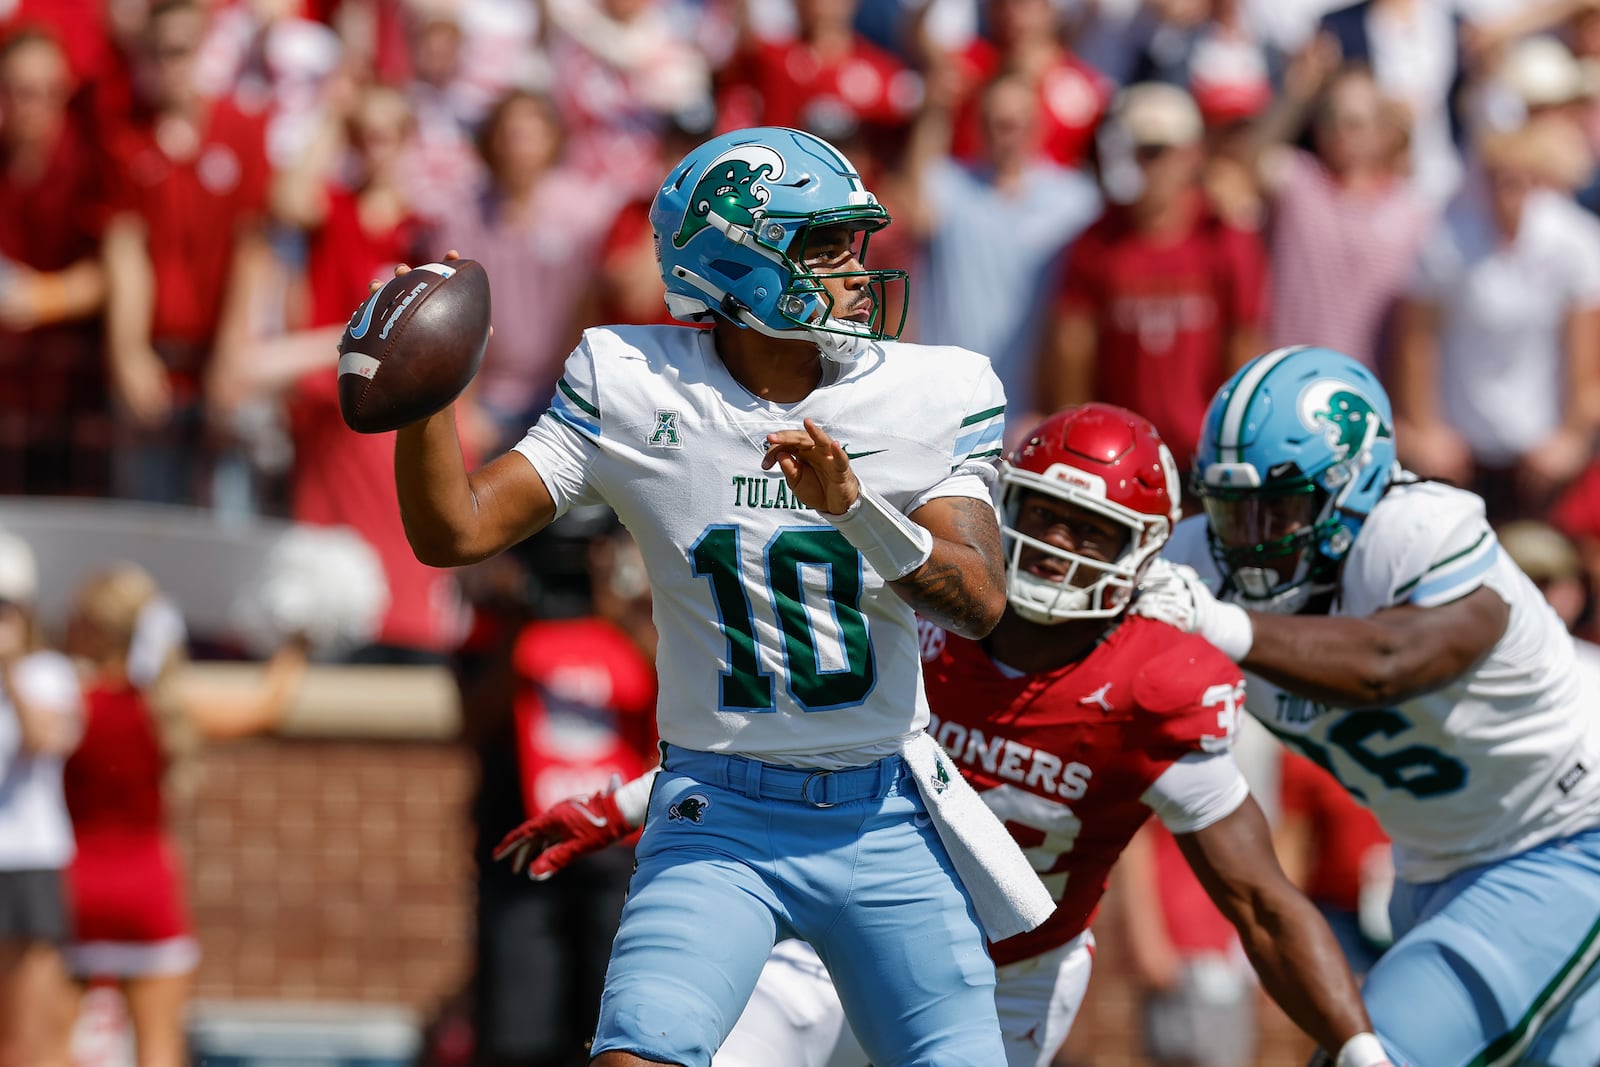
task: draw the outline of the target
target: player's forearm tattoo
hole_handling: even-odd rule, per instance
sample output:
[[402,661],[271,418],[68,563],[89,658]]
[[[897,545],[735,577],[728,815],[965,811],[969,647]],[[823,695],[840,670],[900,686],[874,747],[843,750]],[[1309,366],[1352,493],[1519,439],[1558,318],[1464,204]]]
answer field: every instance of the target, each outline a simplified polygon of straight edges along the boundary
[[893,585],[898,594],[924,618],[962,636],[974,638],[985,636],[995,623],[994,593],[997,586],[1003,586],[1003,549],[992,506],[982,500],[953,499],[953,514],[947,536],[936,538],[932,555],[921,567]]

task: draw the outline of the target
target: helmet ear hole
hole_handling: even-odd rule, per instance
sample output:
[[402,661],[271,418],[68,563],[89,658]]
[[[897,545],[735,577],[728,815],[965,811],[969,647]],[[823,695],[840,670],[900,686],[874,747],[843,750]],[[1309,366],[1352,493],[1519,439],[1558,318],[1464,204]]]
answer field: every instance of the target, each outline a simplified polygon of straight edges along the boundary
[[752,268],[748,265],[725,259],[716,259],[709,264],[710,269],[720,274],[729,281],[737,281],[749,274]]

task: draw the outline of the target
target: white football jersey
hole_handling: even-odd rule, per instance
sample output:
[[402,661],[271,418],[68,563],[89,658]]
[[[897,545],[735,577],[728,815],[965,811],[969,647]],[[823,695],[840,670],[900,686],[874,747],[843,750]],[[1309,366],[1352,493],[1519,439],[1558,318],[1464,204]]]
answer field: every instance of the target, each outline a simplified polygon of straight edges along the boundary
[[924,727],[928,716],[913,612],[830,523],[792,497],[780,470],[762,471],[766,434],[813,419],[844,447],[860,480],[908,515],[936,496],[989,499],[1004,425],[1004,395],[986,357],[958,348],[881,342],[848,366],[824,362],[827,378],[811,395],[793,405],[765,402],[738,385],[716,354],[710,332],[675,326],[590,328],[566,365],[550,409],[516,448],[534,464],[560,509],[601,500],[612,507],[639,544],[652,583],[659,681],[658,726],[662,739],[684,748],[737,753],[787,764],[826,767],[889,753],[901,738]]
[[[1581,686],[1572,641],[1544,598],[1499,546],[1476,495],[1436,483],[1414,481],[1409,474],[1391,488],[1368,516],[1343,567],[1333,615],[1360,617],[1397,605],[1440,606],[1487,585],[1511,607],[1507,629],[1489,653],[1455,682],[1390,708],[1340,709],[1290,694],[1253,675],[1248,675],[1246,708],[1281,740],[1330,771],[1354,797],[1370,807],[1393,840],[1397,874],[1411,883],[1437,881],[1461,869],[1511,856],[1538,844],[1600,824],[1600,695]],[[1223,584],[1208,547],[1204,517],[1181,522],[1165,551],[1166,558],[1195,568],[1215,592]]]

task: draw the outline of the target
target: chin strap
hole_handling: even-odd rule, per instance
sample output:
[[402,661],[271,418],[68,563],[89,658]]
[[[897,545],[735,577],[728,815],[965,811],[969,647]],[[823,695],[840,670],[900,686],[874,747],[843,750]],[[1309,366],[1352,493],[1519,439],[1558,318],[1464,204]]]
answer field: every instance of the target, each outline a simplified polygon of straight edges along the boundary
[[799,325],[786,329],[777,329],[763,322],[744,304],[706,279],[680,265],[671,268],[674,276],[706,294],[708,301],[698,301],[680,294],[667,294],[668,311],[678,318],[690,318],[700,313],[718,312],[736,323],[778,340],[794,340],[800,335],[816,344],[824,357],[838,363],[850,363],[859,358],[869,337],[853,330],[853,324],[831,317],[827,321],[836,329],[822,329]]

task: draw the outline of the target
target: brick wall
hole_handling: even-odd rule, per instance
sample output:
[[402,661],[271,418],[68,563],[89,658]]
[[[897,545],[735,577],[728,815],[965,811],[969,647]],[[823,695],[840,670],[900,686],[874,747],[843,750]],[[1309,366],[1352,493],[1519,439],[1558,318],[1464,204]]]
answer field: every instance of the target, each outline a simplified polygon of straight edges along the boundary
[[[205,753],[203,780],[193,800],[176,814],[180,838],[189,863],[191,904],[205,954],[195,995],[203,998],[395,1003],[429,1015],[439,1001],[460,988],[470,967],[471,891],[464,808],[471,786],[471,763],[465,753],[448,743],[266,739],[211,746]],[[1110,918],[1116,899],[1106,902],[1089,996],[1060,1063],[1081,1067],[1145,1067],[1138,1052],[1136,1002]],[[1259,1011],[1263,1033],[1255,1067],[1302,1067],[1310,1048],[1264,996]]]
[[424,1012],[461,985],[470,966],[471,872],[465,823],[472,768],[465,752],[448,743],[264,739],[209,746],[203,758],[201,784],[174,815],[189,871],[190,902],[204,954],[195,992],[198,997],[399,1003]]

